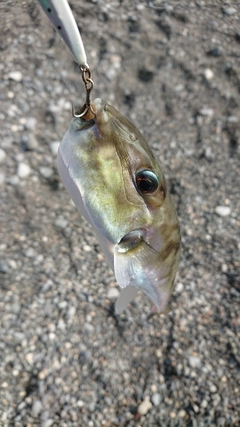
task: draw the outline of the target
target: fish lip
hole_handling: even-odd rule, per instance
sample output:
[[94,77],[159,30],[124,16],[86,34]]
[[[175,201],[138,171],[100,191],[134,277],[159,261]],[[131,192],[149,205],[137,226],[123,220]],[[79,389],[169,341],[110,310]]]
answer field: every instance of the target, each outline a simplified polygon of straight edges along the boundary
[[119,253],[125,253],[133,249],[139,245],[143,240],[144,232],[142,229],[137,229],[128,233],[122,237],[122,238],[115,247],[115,250]]
[[100,98],[96,98],[92,103],[92,108],[96,117],[100,115],[101,114],[103,109],[104,109],[104,106],[108,103]]
[[95,124],[95,119],[87,120],[87,121],[80,118],[76,118],[74,119],[76,126],[76,131],[80,131],[88,129],[94,126]]

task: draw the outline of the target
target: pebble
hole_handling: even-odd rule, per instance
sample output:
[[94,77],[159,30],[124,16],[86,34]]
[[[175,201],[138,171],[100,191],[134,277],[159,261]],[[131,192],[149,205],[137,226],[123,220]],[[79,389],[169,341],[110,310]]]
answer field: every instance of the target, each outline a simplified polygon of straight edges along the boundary
[[29,135],[26,135],[22,137],[21,143],[25,145],[27,150],[32,151],[36,150],[37,149],[39,144],[38,143],[37,139],[35,137],[31,132]]
[[149,399],[149,397],[146,397],[142,403],[141,401],[141,403],[138,407],[138,408],[137,412],[141,415],[143,415],[147,414],[147,412],[151,409],[152,405],[152,404]]
[[214,74],[212,70],[208,68],[204,70],[204,76],[206,79],[207,80],[212,80],[214,76]]
[[37,120],[35,117],[28,117],[25,124],[25,128],[28,130],[34,130],[36,126]]
[[175,417],[176,419],[176,413],[172,411],[169,413],[170,418],[174,419]]
[[52,141],[50,144],[50,149],[53,155],[57,155],[58,151],[58,150],[60,143],[59,141]]
[[8,267],[6,263],[2,260],[0,260],[0,273],[6,274],[8,271]]
[[119,290],[116,288],[111,288],[108,290],[107,297],[109,299],[114,299],[118,297],[119,295]]
[[32,413],[34,417],[38,417],[38,416],[40,413],[42,408],[42,404],[41,401],[38,400],[34,402],[32,408]]
[[0,147],[0,163],[3,163],[6,157],[6,152],[2,149]]
[[214,115],[214,111],[213,109],[206,106],[204,107],[202,107],[199,111],[199,113],[203,116],[212,117]]
[[18,185],[20,181],[19,182],[19,177],[16,175],[14,175],[9,178],[9,183],[12,185]]
[[222,55],[222,48],[219,46],[217,46],[213,48],[209,51],[208,50],[208,55],[210,55],[214,57],[218,57]]
[[25,256],[29,258],[32,258],[36,256],[36,254],[33,248],[29,247],[31,248],[28,248],[25,252]]
[[216,393],[217,391],[217,386],[216,388],[215,384],[211,384],[209,388],[210,392],[212,393]]
[[201,359],[199,357],[195,356],[189,356],[188,361],[189,361],[189,365],[193,368],[200,368],[201,364]]
[[48,427],[52,426],[53,422],[53,420],[51,419],[46,419],[48,420],[44,420],[41,424],[41,427]]
[[212,148],[210,147],[206,147],[204,150],[204,155],[206,159],[211,161],[212,159],[213,161],[214,156],[212,150]]
[[237,116],[232,115],[227,117],[227,122],[230,123],[238,123],[239,120]]
[[183,291],[184,287],[184,285],[180,282],[177,283],[175,288],[176,292],[181,293]]
[[53,170],[49,167],[48,167],[43,166],[39,168],[39,171],[42,176],[47,179],[51,177],[53,174]]
[[181,409],[178,413],[179,418],[184,418],[187,414],[185,410],[183,409]]
[[23,76],[21,72],[19,71],[13,71],[8,74],[8,78],[17,82],[23,81],[22,80]]
[[63,229],[67,227],[68,223],[68,222],[63,216],[59,216],[56,220],[54,224],[55,224],[56,227]]
[[199,407],[195,404],[193,404],[193,409],[195,413],[198,413],[199,411]]
[[201,403],[201,407],[203,408],[207,408],[208,404],[207,400],[205,399],[203,399]]
[[228,206],[217,206],[215,210],[216,214],[222,217],[224,217],[229,216],[231,212],[231,208]]
[[151,398],[151,400],[154,406],[159,406],[159,405],[161,402],[161,397],[160,393],[157,393],[157,392],[153,394]]
[[238,11],[233,7],[227,7],[223,8],[223,13],[229,16],[230,16],[236,13]]
[[28,164],[27,164],[23,162],[22,162],[18,164],[17,174],[19,178],[25,178],[29,176],[31,172],[31,169]]
[[1,171],[0,173],[0,185],[4,184],[5,180],[5,176]]

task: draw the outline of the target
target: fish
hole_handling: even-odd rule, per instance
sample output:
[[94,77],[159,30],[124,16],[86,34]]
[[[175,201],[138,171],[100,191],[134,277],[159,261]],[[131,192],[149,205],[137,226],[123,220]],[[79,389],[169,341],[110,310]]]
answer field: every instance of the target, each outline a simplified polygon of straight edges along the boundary
[[110,267],[114,273],[121,291],[115,305],[115,312],[120,315],[141,290],[152,301],[152,313],[165,313],[173,290],[179,261],[181,242],[179,220],[161,168],[149,145],[135,125],[104,100],[97,98],[91,104],[92,115],[87,118],[73,118],[59,146],[57,162],[59,173],[65,187],[79,211],[91,225],[100,244]]

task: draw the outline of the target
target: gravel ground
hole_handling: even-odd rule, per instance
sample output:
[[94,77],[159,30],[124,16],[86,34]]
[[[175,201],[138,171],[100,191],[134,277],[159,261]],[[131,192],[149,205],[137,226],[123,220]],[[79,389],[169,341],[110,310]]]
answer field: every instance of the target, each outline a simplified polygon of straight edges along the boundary
[[9,0],[0,2],[1,33],[0,94],[0,183],[1,187],[0,276],[0,426],[31,427],[167,426],[171,427],[240,426],[240,378],[239,253],[240,199],[239,195],[240,81],[240,2],[206,1],[107,1],[99,0],[70,2],[81,31],[95,82],[94,97],[101,97],[114,105],[140,128],[160,160],[176,204],[181,224],[183,248],[170,313],[147,320],[151,302],[141,294],[120,317],[115,315],[112,307],[118,291],[113,274],[108,268],[97,242],[89,226],[76,210],[61,183],[56,168],[56,150],[71,118],[71,103],[83,104],[84,90],[78,68],[34,0],[18,1]]

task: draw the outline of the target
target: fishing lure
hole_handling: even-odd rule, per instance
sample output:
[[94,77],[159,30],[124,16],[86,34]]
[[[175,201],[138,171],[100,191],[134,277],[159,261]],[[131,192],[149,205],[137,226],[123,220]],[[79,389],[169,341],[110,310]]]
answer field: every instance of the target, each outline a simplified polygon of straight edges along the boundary
[[[172,292],[180,254],[180,230],[177,215],[160,166],[142,134],[131,122],[106,102],[98,98],[91,102],[90,94],[93,86],[91,73],[86,61],[86,57],[80,56],[85,62],[80,67],[86,90],[86,102],[78,113],[73,112],[73,118],[59,148],[57,164],[60,176],[67,190],[79,211],[92,226],[110,266],[122,291],[115,305],[116,312],[121,313],[134,298],[139,290],[145,293],[153,303],[153,312],[165,312]],[[59,1],[50,2],[59,5]],[[80,58],[75,51],[74,56]]]

